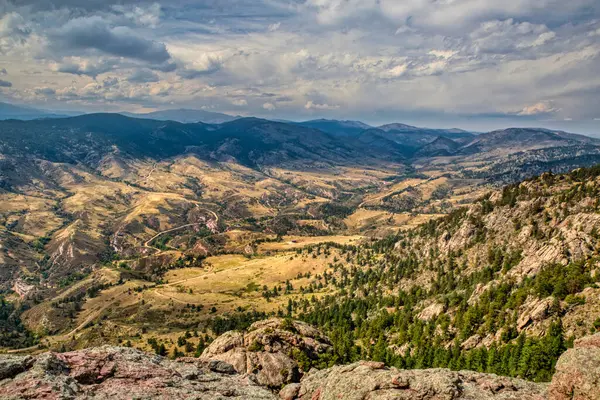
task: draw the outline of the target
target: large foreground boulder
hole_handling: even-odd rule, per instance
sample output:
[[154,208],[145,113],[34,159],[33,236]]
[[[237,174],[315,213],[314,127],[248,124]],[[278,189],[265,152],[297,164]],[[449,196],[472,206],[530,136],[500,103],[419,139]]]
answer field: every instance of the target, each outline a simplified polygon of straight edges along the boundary
[[309,369],[312,363],[321,359],[332,351],[331,341],[315,328],[303,322],[277,318],[271,318],[251,325],[246,332],[230,331],[218,337],[202,354],[201,360],[220,360],[230,364],[240,373],[253,374],[260,384],[274,388],[278,388],[287,383],[298,382],[305,370]]
[[197,359],[183,359],[172,361],[129,348],[105,346],[101,347],[65,353],[45,353],[36,357],[0,355],[0,400],[37,399],[183,399],[209,400],[222,398],[235,399],[251,399],[272,400],[276,398],[272,393],[256,384],[251,376],[236,374],[231,366],[222,362],[202,362]]
[[522,380],[468,371],[453,371],[445,369],[411,370],[401,370],[385,367],[383,363],[364,361],[344,366],[337,366],[319,371],[312,371],[304,376],[301,383],[287,385],[280,393],[280,398],[287,400],[408,400],[546,400],[546,385],[533,383]]
[[556,366],[556,371],[551,383],[549,390],[549,397],[553,400],[595,400],[600,399],[600,334],[597,334],[576,340],[573,348],[566,351],[559,359]]

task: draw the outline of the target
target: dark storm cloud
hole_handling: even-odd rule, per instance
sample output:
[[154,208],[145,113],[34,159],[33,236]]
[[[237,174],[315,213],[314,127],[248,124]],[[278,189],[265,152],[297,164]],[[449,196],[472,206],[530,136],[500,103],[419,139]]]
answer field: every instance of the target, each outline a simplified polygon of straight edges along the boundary
[[159,63],[166,62],[171,57],[164,44],[159,42],[141,37],[130,28],[122,26],[112,27],[105,20],[98,16],[71,19],[66,25],[56,31],[50,36],[53,42],[53,47],[57,47],[62,50],[83,51],[92,49],[108,54],[121,57],[136,59],[152,63]]

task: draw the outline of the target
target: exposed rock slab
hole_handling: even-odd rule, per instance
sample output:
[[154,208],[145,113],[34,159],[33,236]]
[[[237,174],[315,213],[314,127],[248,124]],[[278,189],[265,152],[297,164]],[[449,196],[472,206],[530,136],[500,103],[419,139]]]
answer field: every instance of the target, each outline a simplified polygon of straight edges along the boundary
[[0,355],[0,372],[3,379],[0,383],[0,398],[8,400],[25,399],[176,399],[191,399],[204,400],[224,398],[235,399],[252,399],[271,400],[276,398],[272,393],[256,384],[250,376],[236,374],[232,367],[220,362],[207,363],[194,359],[185,359],[173,361],[129,348],[103,346],[103,347],[65,353],[47,353],[34,357],[24,357]]
[[260,384],[272,387],[280,387],[285,384],[299,381],[303,372],[294,355],[300,352],[310,359],[317,359],[320,354],[324,354],[332,350],[329,339],[315,328],[303,322],[286,320],[278,318],[271,318],[251,325],[247,332],[230,331],[218,337],[202,354],[201,360],[220,360],[230,364],[240,373],[254,374]]
[[300,383],[286,386],[280,393],[280,398],[287,400],[411,400],[546,400],[546,386],[522,380],[468,371],[452,371],[445,369],[411,370],[399,370],[395,368],[387,368],[381,363],[364,361],[344,366],[338,366],[324,370],[312,372],[304,376]]
[[576,340],[573,348],[566,351],[559,359],[556,366],[556,372],[552,380],[549,390],[549,397],[553,400],[595,400],[600,399],[600,334],[595,335]]

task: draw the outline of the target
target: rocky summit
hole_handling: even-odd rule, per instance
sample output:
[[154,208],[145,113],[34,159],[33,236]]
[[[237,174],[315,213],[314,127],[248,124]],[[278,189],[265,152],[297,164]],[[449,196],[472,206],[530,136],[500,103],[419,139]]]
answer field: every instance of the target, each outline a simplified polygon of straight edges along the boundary
[[206,362],[191,358],[184,358],[174,361],[129,348],[105,346],[85,350],[63,353],[45,353],[36,357],[26,356],[1,356],[0,363],[0,399],[12,400],[29,399],[189,399],[205,400],[225,398],[236,399],[275,399],[274,394],[259,385],[248,375],[237,375],[231,365],[216,361]]
[[318,330],[306,323],[278,318],[272,318],[267,320],[255,322],[246,332],[231,331],[219,336],[201,355],[201,360],[219,360],[229,363],[240,373],[254,374],[258,383],[272,387],[280,387],[284,384],[298,381],[307,367],[311,365],[310,361],[319,359],[319,357],[330,353],[332,349],[329,339]]
[[[272,319],[255,324],[246,333],[228,332],[217,339],[200,358],[183,357],[174,361],[130,348],[107,346],[63,353],[50,352],[34,356],[0,355],[0,399],[270,399],[299,400],[498,400],[591,400],[600,398],[600,334],[580,339],[560,357],[551,383],[534,383],[519,379],[469,371],[454,371],[446,369],[403,370],[386,367],[382,362],[364,361],[321,369],[313,368],[298,381],[299,373],[287,380],[293,381],[278,391],[268,379],[274,376],[266,370],[276,367],[272,360],[285,360],[281,368],[298,366],[297,361],[290,357],[286,359],[282,337],[294,338],[287,343],[287,350],[306,348],[306,342],[319,336],[317,330],[305,324],[294,322],[286,328],[297,327],[298,332],[293,334],[281,328],[281,320]],[[242,354],[252,367],[242,368],[239,357],[230,357],[237,367],[221,360],[229,352],[229,356]],[[250,346],[244,347],[241,343],[253,343],[246,338],[265,343],[272,341],[262,349]],[[311,344],[310,349],[329,349],[323,337],[319,341]],[[242,335],[240,341],[231,340],[238,334]]]
[[399,370],[395,368],[386,368],[383,363],[364,361],[343,366],[338,366],[320,371],[315,371],[305,376],[301,383],[289,385],[281,391],[280,398],[287,400],[305,400],[309,399],[330,400],[337,399],[358,400],[373,399],[386,400],[390,399],[401,400],[459,400],[474,399],[481,400],[546,400],[546,385],[528,382],[523,380],[469,371],[452,371],[445,369],[411,370]]

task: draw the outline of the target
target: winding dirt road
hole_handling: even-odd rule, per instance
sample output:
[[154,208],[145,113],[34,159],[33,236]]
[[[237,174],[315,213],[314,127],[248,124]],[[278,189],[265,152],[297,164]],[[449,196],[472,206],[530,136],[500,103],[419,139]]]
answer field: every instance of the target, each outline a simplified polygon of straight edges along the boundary
[[[154,249],[160,252],[161,250],[157,248],[150,245],[153,241],[162,235],[168,233],[189,227],[199,225],[203,223],[198,222],[196,223],[192,223],[183,225],[163,231],[161,231],[145,242],[144,242],[142,247]],[[215,224],[218,224],[219,218],[217,214],[213,211],[205,208],[198,208],[201,210],[206,211],[212,214],[215,220]]]

